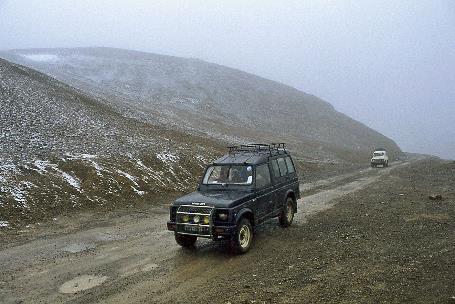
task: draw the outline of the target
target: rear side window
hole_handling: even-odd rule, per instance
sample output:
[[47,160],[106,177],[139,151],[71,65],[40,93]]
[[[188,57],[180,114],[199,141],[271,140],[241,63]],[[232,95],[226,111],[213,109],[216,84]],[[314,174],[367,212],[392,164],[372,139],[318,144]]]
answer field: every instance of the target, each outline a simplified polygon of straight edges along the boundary
[[256,187],[259,189],[269,186],[271,183],[270,173],[269,168],[267,163],[261,165],[256,168]]
[[290,173],[294,173],[295,171],[295,169],[292,161],[290,157],[286,157],[285,160],[288,172]]
[[271,161],[273,174],[275,178],[276,178],[280,177],[280,173],[277,161],[276,159]]
[[288,174],[287,167],[285,161],[285,159],[283,158],[279,158],[278,160],[278,164],[281,176],[284,176]]

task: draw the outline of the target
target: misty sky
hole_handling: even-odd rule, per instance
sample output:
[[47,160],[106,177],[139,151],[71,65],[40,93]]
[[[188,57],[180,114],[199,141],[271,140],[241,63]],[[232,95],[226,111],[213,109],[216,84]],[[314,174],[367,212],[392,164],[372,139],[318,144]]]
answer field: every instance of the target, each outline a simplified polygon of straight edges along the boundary
[[265,0],[245,1],[230,0],[226,1],[128,1],[0,0],[0,49],[51,47],[106,46],[140,50],[164,54],[198,58],[236,68],[285,83],[325,99],[341,111],[392,138],[406,151],[428,153],[455,159],[455,1],[309,1],[269,1]]

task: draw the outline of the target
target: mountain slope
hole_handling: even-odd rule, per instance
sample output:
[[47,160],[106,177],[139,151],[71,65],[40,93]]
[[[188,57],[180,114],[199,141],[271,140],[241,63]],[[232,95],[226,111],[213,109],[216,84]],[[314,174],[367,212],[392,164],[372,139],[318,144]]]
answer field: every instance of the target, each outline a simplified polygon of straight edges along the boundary
[[120,205],[127,206],[139,202],[152,203],[173,192],[187,191],[192,189],[202,170],[203,164],[218,155],[220,147],[212,141],[151,125],[120,115],[102,100],[93,98],[41,73],[0,59],[0,222],[14,223],[27,219],[40,219],[57,214],[66,209],[103,206],[110,208]]
[[103,98],[107,104],[126,116],[137,118],[141,121],[194,133],[207,135],[233,142],[252,141],[286,141],[305,158],[321,161],[338,161],[357,162],[368,161],[370,151],[378,146],[385,147],[394,155],[400,152],[399,147],[390,139],[337,111],[326,102],[288,86],[237,70],[199,60],[158,55],[134,51],[106,48],[77,48],[73,49],[41,49],[19,50],[0,53],[0,56],[37,69],[71,85],[91,95]]

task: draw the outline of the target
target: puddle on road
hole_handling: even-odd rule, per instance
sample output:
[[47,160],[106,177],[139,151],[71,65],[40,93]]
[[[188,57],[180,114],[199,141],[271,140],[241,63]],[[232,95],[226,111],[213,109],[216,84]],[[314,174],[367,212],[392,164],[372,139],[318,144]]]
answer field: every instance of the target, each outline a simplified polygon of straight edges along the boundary
[[69,281],[68,281],[60,286],[59,291],[61,293],[67,294],[74,293],[92,288],[100,285],[104,283],[108,278],[107,276],[85,275],[84,275],[77,277]]
[[61,250],[70,253],[77,253],[86,251],[96,248],[96,244],[92,243],[72,243],[74,244],[70,244],[62,248]]

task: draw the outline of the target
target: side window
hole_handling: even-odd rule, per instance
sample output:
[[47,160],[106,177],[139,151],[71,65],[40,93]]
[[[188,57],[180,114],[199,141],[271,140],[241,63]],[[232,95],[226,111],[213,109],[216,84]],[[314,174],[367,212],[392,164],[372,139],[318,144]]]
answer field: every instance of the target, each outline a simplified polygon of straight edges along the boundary
[[285,159],[288,172],[290,173],[294,173],[295,171],[295,169],[292,161],[290,157],[286,157]]
[[280,173],[278,165],[276,158],[275,160],[271,160],[273,175],[275,178],[279,178],[280,177]]
[[278,161],[278,165],[280,170],[281,176],[284,176],[288,174],[286,165],[285,160],[284,158],[279,158]]
[[270,173],[269,168],[267,163],[265,164],[264,164],[257,166],[256,171],[256,187],[259,189],[263,188],[270,185],[271,183]]

